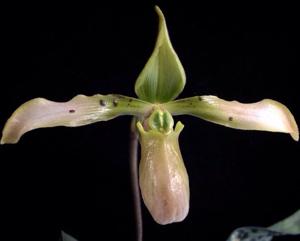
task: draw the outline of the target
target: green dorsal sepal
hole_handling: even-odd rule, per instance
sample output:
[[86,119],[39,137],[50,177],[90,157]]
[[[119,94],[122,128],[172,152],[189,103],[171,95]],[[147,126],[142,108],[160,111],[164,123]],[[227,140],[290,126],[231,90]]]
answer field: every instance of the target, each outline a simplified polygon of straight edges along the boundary
[[171,43],[169,36],[165,19],[161,10],[156,5],[155,9],[159,18],[159,29],[156,44],[152,54],[136,81],[135,87],[135,91],[139,99],[153,103],[164,103],[175,99],[182,91],[185,85],[186,79],[184,69]]

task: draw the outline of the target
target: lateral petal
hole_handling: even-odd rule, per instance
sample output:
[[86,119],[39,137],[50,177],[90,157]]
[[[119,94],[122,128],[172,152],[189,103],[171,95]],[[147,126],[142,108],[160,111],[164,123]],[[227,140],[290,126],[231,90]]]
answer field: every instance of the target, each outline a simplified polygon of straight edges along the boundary
[[211,122],[233,128],[247,130],[256,130],[289,133],[295,141],[299,141],[299,133],[297,124],[292,114],[286,106],[276,101],[269,99],[265,99],[256,103],[246,104],[240,103],[236,101],[229,101],[223,100],[215,96],[196,96],[190,98],[182,99],[164,104],[164,108],[174,115],[181,115],[186,114],[195,116]]
[[62,126],[75,127],[89,124],[100,121],[106,121],[121,115],[142,115],[148,107],[148,103],[134,98],[118,95],[102,95],[98,94],[93,96],[78,95],[69,101],[67,102],[56,102],[41,98],[35,98],[21,105],[12,115],[5,124],[1,141],[1,144],[10,143],[17,143],[22,135],[27,132],[34,129],[47,127]]

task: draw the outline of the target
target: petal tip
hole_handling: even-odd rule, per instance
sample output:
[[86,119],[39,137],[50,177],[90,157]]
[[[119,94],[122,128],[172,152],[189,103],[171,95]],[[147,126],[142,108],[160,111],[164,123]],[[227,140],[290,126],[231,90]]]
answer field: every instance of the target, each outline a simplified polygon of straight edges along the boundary
[[287,124],[289,127],[289,131],[288,131],[291,136],[295,141],[299,141],[299,132],[297,123],[293,115],[289,109],[285,106],[283,104],[283,109],[287,110],[286,111],[287,121],[285,121],[289,124]]
[[294,140],[298,142],[299,140],[299,134],[298,127],[296,130],[290,133],[290,134],[293,139]]
[[1,145],[6,144],[16,144],[19,140],[21,136],[17,133],[13,133],[12,129],[7,127],[4,127],[3,132],[2,139],[1,137],[0,143]]
[[292,114],[291,113],[292,117],[292,130],[290,134],[295,141],[299,141],[299,132],[297,124]]
[[0,145],[9,144],[15,144],[19,141],[18,140],[5,138],[6,137],[2,137],[0,141]]

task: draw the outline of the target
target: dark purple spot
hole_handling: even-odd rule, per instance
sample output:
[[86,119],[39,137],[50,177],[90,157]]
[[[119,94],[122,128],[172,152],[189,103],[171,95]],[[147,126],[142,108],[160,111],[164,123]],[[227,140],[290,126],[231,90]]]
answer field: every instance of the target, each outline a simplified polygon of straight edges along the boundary
[[104,106],[102,107],[106,106],[106,104],[104,100],[102,99],[101,98],[99,104],[100,102],[100,106]]
[[233,117],[230,116],[228,119],[229,121],[233,121]]
[[201,101],[203,100],[201,96],[198,96],[198,100]]
[[74,109],[70,109],[69,112],[70,113],[75,113],[75,110]]

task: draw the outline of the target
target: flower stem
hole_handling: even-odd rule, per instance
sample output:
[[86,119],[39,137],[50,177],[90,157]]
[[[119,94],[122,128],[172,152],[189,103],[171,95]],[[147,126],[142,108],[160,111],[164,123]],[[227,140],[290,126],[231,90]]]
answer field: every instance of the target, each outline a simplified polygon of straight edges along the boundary
[[141,202],[141,198],[139,189],[138,178],[138,135],[136,131],[136,120],[134,117],[132,120],[130,132],[130,164],[131,182],[133,195],[134,209],[135,214],[136,230],[136,241],[142,241],[143,237],[143,222],[142,217]]

